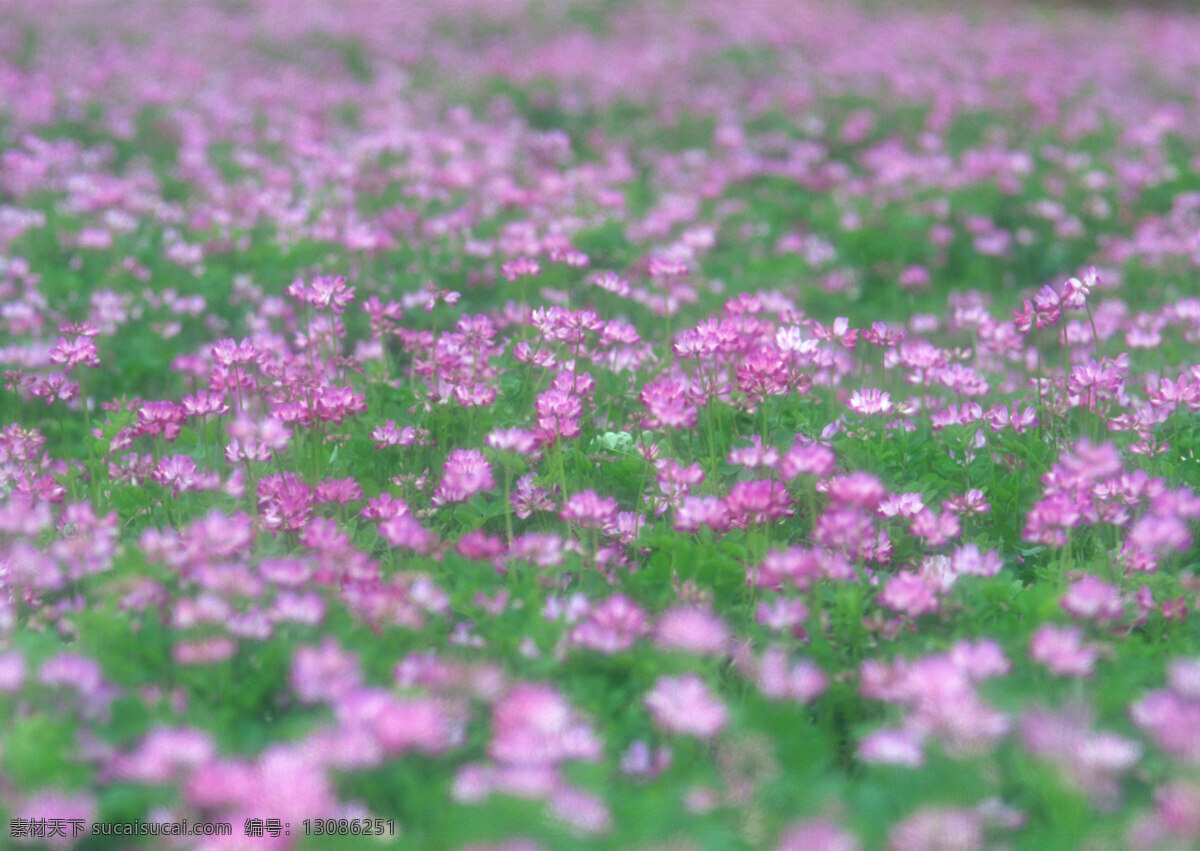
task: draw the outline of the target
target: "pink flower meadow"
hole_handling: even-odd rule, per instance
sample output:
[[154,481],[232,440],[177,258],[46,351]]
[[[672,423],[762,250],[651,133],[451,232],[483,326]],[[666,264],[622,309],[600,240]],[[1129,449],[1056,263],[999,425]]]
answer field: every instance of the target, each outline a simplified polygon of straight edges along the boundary
[[1200,293],[1198,289],[1200,16],[1184,4],[970,5],[698,0],[685,8],[642,0],[609,4],[271,2],[86,4],[3,0],[0,12],[0,766],[9,846],[70,847],[100,825],[147,824],[180,848],[307,848],[339,842],[445,848],[673,847],[880,848],[1190,848],[1200,842],[1200,632],[1195,630],[1200,510]]

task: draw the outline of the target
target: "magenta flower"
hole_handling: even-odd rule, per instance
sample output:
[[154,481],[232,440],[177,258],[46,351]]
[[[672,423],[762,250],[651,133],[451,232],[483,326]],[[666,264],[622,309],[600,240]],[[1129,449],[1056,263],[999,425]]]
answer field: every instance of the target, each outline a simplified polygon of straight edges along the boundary
[[520,277],[530,277],[540,275],[541,269],[537,261],[527,257],[519,257],[512,260],[506,261],[501,265],[501,273],[510,283],[515,282]]
[[321,421],[340,425],[348,415],[366,412],[365,394],[356,393],[349,386],[323,386],[317,390],[314,401],[314,407],[316,415]]
[[823,445],[809,442],[804,438],[797,436],[795,444],[784,452],[779,463],[780,477],[787,482],[801,475],[808,475],[823,477],[830,475],[835,468],[836,458],[832,450]]
[[113,776],[124,781],[158,785],[170,783],[186,777],[188,773],[216,756],[216,748],[211,738],[206,732],[187,727],[174,728],[156,727],[149,732],[132,752],[116,756],[108,768]]
[[758,675],[758,686],[764,696],[773,700],[791,700],[800,703],[807,703],[823,693],[828,685],[828,678],[822,669],[809,660],[801,660],[794,663],[789,663],[786,652],[779,647],[772,647],[765,651],[759,664]]
[[858,758],[865,762],[889,764],[915,768],[924,764],[924,754],[921,740],[911,732],[897,729],[880,729],[869,734],[860,741],[857,750]]
[[231,339],[220,339],[210,349],[214,361],[218,366],[225,367],[238,366],[257,362],[260,356],[259,350],[248,339],[244,339],[239,343]]
[[350,478],[342,479],[326,479],[319,483],[314,491],[313,498],[316,504],[336,503],[343,506],[349,503],[363,498],[363,491],[355,479]]
[[1082,630],[1077,627],[1059,627],[1052,624],[1044,624],[1036,630],[1031,639],[1029,653],[1030,659],[1044,665],[1057,675],[1075,677],[1091,677],[1099,653],[1097,646],[1084,643]]
[[835,477],[829,481],[827,491],[830,500],[841,505],[872,510],[876,508],[884,498],[886,492],[881,482],[873,475],[863,472],[856,472],[848,475]]
[[428,433],[410,426],[399,429],[394,421],[389,420],[380,426],[375,426],[370,435],[371,439],[376,441],[375,448],[380,449],[393,446],[407,447],[423,443],[423,438],[428,437]]
[[757,469],[761,468],[774,469],[779,463],[779,453],[773,446],[765,446],[761,437],[756,434],[749,437],[751,445],[747,447],[736,447],[730,451],[727,457],[728,462],[732,465],[742,466],[748,469]]
[[780,836],[774,851],[841,851],[859,851],[861,845],[855,837],[835,824],[822,818],[814,818],[790,824]]
[[884,518],[899,516],[905,518],[913,518],[926,508],[921,493],[911,493],[889,494],[878,506],[876,510],[879,515]]
[[210,416],[222,416],[231,412],[225,401],[223,394],[201,390],[196,393],[182,397],[180,407],[187,418],[204,418]]
[[170,401],[151,401],[143,404],[137,415],[137,429],[140,434],[155,436],[161,435],[167,442],[173,442],[179,434],[186,417],[184,411],[174,403]]
[[1088,575],[1070,585],[1067,592],[1061,599],[1062,608],[1074,617],[1099,622],[1111,622],[1120,620],[1124,613],[1124,607],[1119,588],[1091,575]]
[[315,276],[306,294],[306,300],[309,304],[318,309],[330,309],[336,314],[342,314],[346,306],[353,301],[355,288],[347,285],[345,276]]
[[496,487],[492,474],[491,467],[483,453],[477,450],[463,449],[456,449],[449,454],[443,472],[443,478],[431,497],[431,504],[436,507],[447,504],[465,502],[476,494]]
[[677,531],[696,532],[702,526],[707,526],[715,531],[723,531],[727,529],[731,520],[726,501],[716,497],[684,496],[675,514],[674,527]]
[[1021,741],[1030,753],[1055,763],[1098,804],[1110,807],[1118,802],[1121,794],[1120,775],[1135,766],[1142,757],[1142,746],[1137,742],[1107,731],[1092,729],[1087,713],[1082,710],[1068,710],[1058,714],[1042,711],[1029,711],[1022,719],[1020,729]]
[[437,543],[436,535],[424,527],[414,518],[407,514],[399,514],[384,520],[380,525],[378,531],[393,547],[413,550],[419,554],[429,554]]
[[[82,792],[69,793],[47,788],[24,797],[12,796],[10,806],[14,822],[19,819],[25,820],[25,824],[35,823],[46,825],[57,822],[65,825],[60,834],[44,830],[43,837],[35,840],[51,847],[72,848],[79,840],[72,837],[72,823],[77,822],[87,826],[96,819],[98,804],[92,795]],[[14,843],[21,842],[20,831],[9,834],[15,839]]]
[[837,317],[831,326],[826,327],[822,323],[813,321],[813,333],[818,339],[840,343],[847,351],[854,351],[859,331],[850,329],[848,319],[844,317]]
[[777,349],[763,347],[748,353],[742,360],[738,361],[736,371],[738,389],[744,393],[751,402],[757,403],[769,396],[784,395],[788,393],[792,376],[788,363]]
[[918,811],[895,826],[890,833],[888,847],[892,851],[981,851],[986,847],[984,837],[982,820],[976,811],[963,809],[928,807]]
[[592,835],[606,833],[611,827],[612,819],[608,808],[601,798],[588,792],[561,784],[553,793],[551,799],[551,812],[558,819],[570,825],[582,833]]
[[728,714],[724,705],[709,689],[702,679],[696,674],[686,674],[678,677],[661,676],[644,700],[657,725],[668,732],[695,736],[702,739],[710,739],[722,731],[728,723]]
[[73,367],[81,365],[96,369],[100,365],[97,346],[90,336],[77,336],[73,341],[61,337],[50,352],[49,357],[50,363],[65,366],[65,374],[69,375]]
[[864,415],[886,414],[891,412],[894,407],[889,393],[873,388],[863,390],[857,390],[852,393],[848,404],[849,408],[857,413]]
[[697,409],[690,402],[683,384],[672,379],[662,379],[645,385],[639,397],[651,416],[646,425],[650,428],[694,428],[697,423]]
[[645,611],[630,599],[621,594],[616,594],[591,608],[586,618],[571,631],[569,639],[572,644],[597,650],[607,655],[630,649],[648,630]]
[[270,475],[259,481],[257,490],[259,511],[267,528],[273,531],[296,531],[302,529],[311,517],[312,499],[312,489],[294,474],[287,472]]
[[550,684],[520,683],[494,705],[492,721],[492,737],[487,749],[488,755],[498,762],[516,766],[535,766],[558,763],[570,759],[596,761],[602,757],[602,747],[589,725],[581,719],[566,700]]
[[149,476],[152,480],[172,490],[173,495],[178,496],[181,492],[205,490],[216,488],[220,480],[219,475],[214,471],[201,472],[191,457],[180,455],[161,458]]
[[910,527],[911,533],[922,539],[931,547],[941,546],[961,533],[961,525],[957,516],[949,512],[938,515],[926,508],[918,512],[914,517]]
[[706,609],[694,607],[678,607],[669,610],[660,617],[655,628],[655,641],[660,647],[704,655],[723,655],[726,651],[730,635],[727,627],[719,617]]
[[742,481],[734,484],[725,500],[725,504],[729,515],[741,524],[761,523],[775,521],[792,515],[792,500],[783,484],[774,480],[759,480],[757,481]]
[[938,600],[935,592],[926,581],[916,574],[909,571],[902,571],[888,578],[883,590],[877,597],[880,604],[892,610],[906,614],[914,618],[924,614],[936,612],[938,608]]
[[509,451],[522,455],[529,455],[537,449],[537,436],[529,430],[518,428],[510,429],[496,429],[487,435],[486,444],[490,447],[504,451]]
[[360,685],[362,678],[357,656],[343,651],[332,637],[327,637],[322,644],[314,647],[300,647],[293,653],[291,673],[292,688],[304,703],[334,702]]
[[582,408],[579,397],[562,390],[550,389],[538,395],[536,402],[537,425],[547,443],[553,443],[559,438],[574,438],[580,435],[580,419]]
[[556,504],[551,498],[549,491],[534,484],[534,474],[528,474],[518,479],[510,500],[515,513],[519,518],[526,519],[535,513],[552,511],[556,508]]
[[601,498],[593,491],[589,489],[569,496],[559,514],[560,518],[584,528],[606,529],[616,518],[618,507],[616,500],[610,497]]

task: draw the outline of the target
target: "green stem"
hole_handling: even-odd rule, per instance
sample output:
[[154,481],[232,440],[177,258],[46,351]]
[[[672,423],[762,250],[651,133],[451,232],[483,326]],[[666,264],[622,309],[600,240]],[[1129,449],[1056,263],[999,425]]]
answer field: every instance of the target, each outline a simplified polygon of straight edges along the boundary
[[84,417],[85,429],[85,436],[84,441],[87,449],[89,477],[88,486],[90,497],[93,504],[99,514],[98,497],[98,484],[99,466],[96,460],[93,442],[92,427],[88,397],[84,387],[84,383],[81,378],[78,382],[80,387],[80,399]]

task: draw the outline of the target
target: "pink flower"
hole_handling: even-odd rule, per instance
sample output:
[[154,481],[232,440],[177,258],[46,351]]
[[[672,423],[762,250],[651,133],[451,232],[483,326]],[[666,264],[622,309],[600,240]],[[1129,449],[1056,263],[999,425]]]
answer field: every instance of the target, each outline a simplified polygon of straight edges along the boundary
[[243,339],[240,344],[231,339],[220,339],[210,349],[214,362],[219,366],[226,367],[243,365],[256,362],[260,356],[258,349],[247,339]]
[[[319,818],[336,815],[338,811],[337,797],[323,765],[318,762],[314,753],[302,745],[282,744],[272,746],[253,761],[214,760],[200,767],[187,782],[185,796],[189,803],[199,809],[217,811],[238,824],[260,812],[271,812],[273,816],[294,824],[306,818]],[[281,844],[266,847],[286,847]]]
[[803,632],[803,626],[809,615],[808,610],[802,600],[777,597],[773,601],[760,603],[755,612],[755,622],[775,631],[780,632]]
[[703,739],[712,738],[725,728],[728,722],[728,716],[725,706],[716,698],[698,675],[689,673],[678,677],[660,676],[653,689],[646,695],[644,701],[659,726],[669,732],[696,736]]
[[818,322],[813,321],[813,332],[818,339],[838,342],[849,351],[854,351],[859,330],[850,330],[847,317],[837,317],[831,326],[827,327]]
[[688,606],[670,609],[660,617],[655,629],[655,641],[660,647],[704,655],[721,655],[725,653],[730,633],[721,618],[706,609]]
[[542,272],[536,260],[525,257],[519,257],[502,263],[500,270],[503,276],[512,284],[518,277],[537,276]]
[[729,515],[744,524],[775,521],[792,515],[791,499],[782,483],[774,480],[760,480],[758,481],[742,481],[734,484],[725,502]]
[[362,413],[366,411],[365,395],[353,392],[352,388],[345,386],[322,386],[317,391],[314,401],[314,407],[316,415],[321,421],[340,425],[350,414]]
[[315,276],[311,286],[305,293],[305,299],[309,304],[318,309],[329,309],[336,314],[343,314],[345,307],[354,299],[355,287],[347,287],[345,276]]
[[69,375],[72,368],[80,364],[92,368],[98,368],[100,364],[97,348],[94,341],[89,336],[79,336],[70,341],[61,337],[49,353],[50,364],[65,365],[65,374]]
[[538,512],[553,511],[556,506],[548,491],[534,484],[534,474],[528,474],[518,479],[510,500],[516,514],[520,519],[525,519]]
[[777,396],[786,394],[790,388],[791,374],[788,363],[779,351],[772,348],[760,348],[750,352],[737,362],[736,371],[738,388],[753,402],[760,402],[768,396]]
[[172,490],[173,495],[177,496],[182,492],[215,488],[219,483],[219,476],[215,471],[203,472],[199,471],[194,461],[188,456],[176,455],[160,459],[150,476],[152,480]]
[[386,447],[397,446],[406,447],[415,445],[423,442],[422,437],[428,437],[428,432],[416,429],[411,426],[407,426],[402,429],[398,429],[394,421],[388,420],[381,426],[375,426],[370,435],[371,439],[376,441],[375,449],[382,449]]
[[1112,807],[1119,802],[1121,791],[1119,775],[1137,764],[1142,756],[1142,746],[1137,742],[1107,731],[1092,729],[1087,714],[1083,711],[1068,710],[1058,714],[1041,711],[1030,711],[1022,718],[1020,730],[1021,741],[1030,753],[1056,763],[1101,806]]
[[436,507],[451,503],[465,502],[476,494],[496,487],[491,468],[483,453],[477,450],[457,449],[452,451],[447,459],[443,472],[443,478],[431,498],[431,504]]
[[926,508],[917,513],[913,519],[910,530],[914,535],[921,538],[931,547],[939,547],[960,534],[961,526],[957,516],[948,512],[938,515]]
[[977,545],[973,543],[968,543],[956,549],[951,557],[952,570],[958,575],[970,575],[988,577],[996,575],[1002,567],[1002,562],[998,553],[994,550],[990,550],[985,553],[981,552]]
[[589,725],[579,718],[568,702],[550,684],[520,683],[495,704],[492,720],[492,739],[487,748],[489,756],[496,761],[516,766],[534,766],[558,763],[568,759],[595,761],[602,757],[602,747]]
[[729,527],[730,515],[725,500],[715,497],[684,496],[675,514],[674,527],[677,531],[696,532],[703,526],[707,526],[715,531],[723,531]]
[[857,750],[859,759],[865,762],[898,765],[914,768],[924,764],[924,754],[920,739],[910,732],[897,729],[880,729],[869,734],[860,741]]
[[821,818],[813,818],[793,823],[784,830],[775,847],[775,851],[858,851],[861,846],[856,838],[833,823]]
[[765,651],[759,664],[758,677],[758,685],[764,696],[773,700],[791,700],[801,703],[807,703],[825,691],[828,684],[828,679],[824,672],[815,664],[807,660],[801,660],[793,664],[789,664],[786,652],[779,647],[772,647]]
[[438,541],[435,535],[407,514],[400,514],[384,520],[380,525],[378,531],[393,547],[410,549],[419,554],[429,554]]
[[349,477],[342,479],[326,479],[319,483],[314,492],[314,502],[319,504],[336,503],[343,506],[349,503],[363,498],[363,493],[355,478]]
[[590,489],[569,496],[559,514],[562,520],[574,523],[582,528],[604,529],[615,520],[618,509],[616,499],[609,497],[602,498]]
[[886,518],[897,516],[908,518],[915,518],[925,507],[922,494],[914,493],[889,494],[879,505],[876,510],[880,516]]
[[510,558],[527,561],[540,568],[546,568],[558,566],[562,563],[564,546],[561,538],[553,533],[541,533],[531,532],[516,538],[510,551]]
[[173,442],[178,435],[185,420],[185,413],[171,401],[151,401],[143,404],[137,415],[137,427],[140,434],[155,436],[161,435],[167,442]]
[[773,447],[764,445],[761,436],[756,434],[749,437],[751,447],[737,447],[731,450],[727,458],[728,462],[732,465],[737,465],[752,469],[765,468],[770,469],[776,467],[779,462],[779,452]]
[[295,531],[301,529],[311,518],[312,492],[309,486],[291,472],[268,475],[259,481],[257,490],[259,511],[263,518],[265,527],[273,531]]
[[888,578],[883,590],[878,596],[879,604],[914,618],[938,610],[938,601],[934,590],[918,575],[909,571],[902,571]]
[[1118,621],[1123,617],[1124,609],[1119,588],[1103,581],[1092,575],[1088,575],[1073,583],[1061,600],[1062,608],[1074,617],[1102,622]]
[[1132,721],[1152,739],[1157,747],[1192,764],[1200,763],[1200,702],[1186,694],[1180,694],[1172,690],[1158,690],[1150,692],[1130,706],[1129,713]]
[[216,748],[210,736],[205,732],[188,727],[172,728],[157,727],[151,730],[132,752],[115,757],[109,768],[113,775],[121,780],[155,785],[166,784],[185,777],[187,773],[216,756]]
[[567,786],[560,785],[551,796],[551,811],[555,817],[585,834],[593,835],[607,832],[611,827],[612,819],[608,808],[602,799],[594,794]]
[[1091,677],[1099,653],[1095,645],[1085,645],[1082,640],[1084,633],[1077,627],[1059,627],[1052,624],[1044,624],[1032,635],[1029,653],[1031,660],[1047,666],[1055,675],[1077,677]]
[[875,509],[883,499],[886,492],[881,482],[873,475],[863,472],[856,472],[848,475],[835,477],[828,482],[827,493],[832,501],[841,505],[867,509]]
[[361,685],[362,676],[357,656],[342,650],[333,638],[327,636],[321,645],[313,647],[299,647],[292,656],[291,677],[292,688],[303,703],[335,702]]
[[18,649],[0,653],[0,693],[14,694],[21,690],[26,678],[26,664],[24,655]]
[[205,390],[201,390],[193,394],[184,396],[181,402],[181,408],[185,416],[202,418],[210,416],[221,416],[228,414],[230,410],[222,394]]
[[622,773],[646,779],[653,779],[661,775],[672,764],[672,755],[670,749],[664,746],[652,751],[646,741],[642,739],[634,741],[622,755],[620,762],[620,766]]
[[857,390],[852,393],[848,406],[851,410],[863,415],[870,415],[890,413],[894,407],[889,393],[873,388],[863,390]]
[[571,631],[569,639],[572,644],[597,650],[607,655],[631,649],[636,641],[648,631],[645,611],[630,599],[620,593],[592,607],[585,620]]
[[1086,307],[1086,299],[1092,288],[1098,283],[1098,276],[1095,268],[1090,268],[1081,279],[1072,277],[1067,280],[1059,295],[1061,305],[1064,309],[1081,310]]
[[697,423],[697,409],[689,401],[684,385],[676,380],[662,379],[645,385],[639,397],[651,416],[647,424],[648,428],[694,428]]
[[983,828],[979,814],[972,810],[930,807],[925,807],[892,828],[887,847],[893,851],[974,851],[985,848]]
[[579,397],[563,390],[551,389],[538,395],[536,402],[537,425],[548,443],[554,443],[559,437],[568,439],[578,437],[580,433],[580,419],[582,408]]
[[836,463],[836,458],[832,450],[820,444],[812,443],[799,436],[793,446],[784,452],[779,465],[780,477],[788,482],[801,474],[823,477],[832,473]]
[[959,514],[985,514],[989,512],[991,507],[981,490],[972,488],[961,495],[956,495],[943,502],[943,510]]
[[512,429],[496,429],[487,435],[486,444],[490,447],[503,451],[509,451],[522,455],[529,455],[537,449],[537,438],[534,433],[525,429],[514,428]]
[[[72,837],[72,823],[78,821],[86,828],[95,819],[98,809],[95,799],[87,793],[68,793],[50,789],[44,789],[21,799],[13,796],[10,803],[12,819],[24,819],[27,823],[35,820],[43,825],[52,820],[60,820],[64,827],[61,835],[53,835],[47,830],[42,838],[35,839],[36,843],[65,848],[74,847],[80,839]],[[25,844],[25,838],[17,838],[19,833],[9,833],[16,843]]]

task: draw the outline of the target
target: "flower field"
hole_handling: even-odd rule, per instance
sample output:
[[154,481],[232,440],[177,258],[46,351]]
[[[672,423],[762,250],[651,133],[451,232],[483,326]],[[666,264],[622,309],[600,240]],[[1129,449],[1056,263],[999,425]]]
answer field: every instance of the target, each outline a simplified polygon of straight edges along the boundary
[[457,0],[450,2],[0,0],[0,846],[85,848],[860,849],[1182,849],[1200,846],[1200,236],[1200,16],[1175,11],[760,0]]

